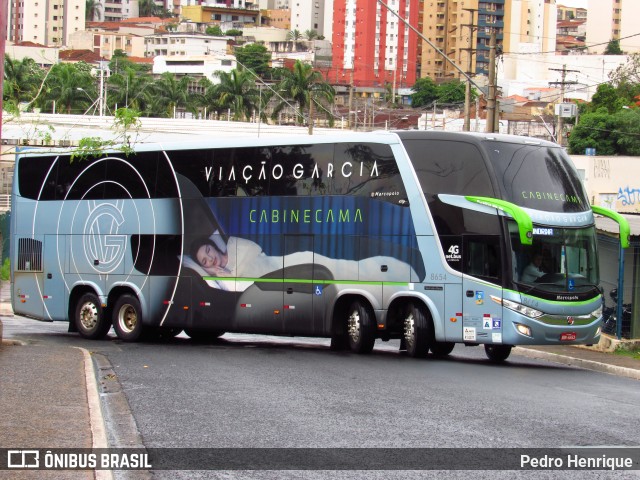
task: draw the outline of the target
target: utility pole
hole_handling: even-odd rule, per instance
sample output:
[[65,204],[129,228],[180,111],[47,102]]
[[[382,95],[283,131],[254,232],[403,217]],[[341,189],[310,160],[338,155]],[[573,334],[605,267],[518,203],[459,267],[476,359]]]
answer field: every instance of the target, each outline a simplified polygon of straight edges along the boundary
[[486,130],[487,133],[491,133],[495,132],[495,124],[497,119],[496,96],[496,41],[497,37],[496,30],[492,29],[489,48],[489,69],[487,107]]
[[[566,81],[566,74],[573,72],[580,72],[576,70],[567,70],[566,64],[560,69],[551,69],[549,70],[561,72],[561,82],[549,82],[549,86],[555,86],[560,85],[561,88],[560,103],[561,105],[564,101],[565,93],[565,85],[576,84],[579,82],[573,81]],[[563,126],[563,119],[561,111],[559,116],[558,114],[558,126],[556,134],[556,143],[563,147],[563,141],[564,139],[562,134]]]
[[463,131],[470,131],[470,115],[471,107],[470,109],[471,97],[471,86],[470,77],[472,73],[472,65],[473,55],[475,52],[473,48],[473,33],[477,27],[474,23],[474,14],[478,9],[465,8],[464,10],[469,12],[471,16],[470,24],[462,25],[462,27],[469,27],[469,47],[461,50],[467,51],[467,75],[468,75],[465,87],[464,121],[463,127]]

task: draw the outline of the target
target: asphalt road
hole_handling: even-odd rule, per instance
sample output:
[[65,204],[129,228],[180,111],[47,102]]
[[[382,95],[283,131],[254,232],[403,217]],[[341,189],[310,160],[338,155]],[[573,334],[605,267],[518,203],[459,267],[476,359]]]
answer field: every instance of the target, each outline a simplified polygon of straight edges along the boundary
[[[236,335],[226,335],[216,344],[199,345],[181,337],[167,343],[126,344],[111,336],[107,341],[87,341],[67,332],[63,324],[47,324],[17,317],[5,324],[5,337],[37,343],[59,342],[83,347],[108,359],[121,385],[146,448],[299,447],[352,448],[442,447],[483,448],[605,446],[639,446],[640,392],[638,381],[513,355],[501,366],[487,362],[483,349],[457,346],[448,359],[415,360],[397,353],[397,343],[380,343],[371,356],[329,351],[329,340]],[[354,478],[354,472],[313,473],[278,475],[269,471],[240,474],[199,472],[205,478]],[[433,478],[436,472],[406,474],[369,472],[361,478]],[[514,478],[504,472],[484,473],[473,478]],[[584,472],[588,478],[611,478],[607,472]],[[156,472],[156,478],[174,478],[176,473]],[[639,478],[633,473],[615,473],[615,478]],[[546,472],[551,479],[567,472]],[[457,473],[449,472],[448,478],[457,478]],[[198,476],[195,471],[183,478]],[[536,472],[518,472],[524,476]]]

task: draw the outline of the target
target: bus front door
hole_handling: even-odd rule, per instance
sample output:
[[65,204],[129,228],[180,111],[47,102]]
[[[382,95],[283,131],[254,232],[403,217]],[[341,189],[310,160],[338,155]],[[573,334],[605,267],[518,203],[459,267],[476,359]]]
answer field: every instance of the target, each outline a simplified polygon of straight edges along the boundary
[[462,292],[463,296],[462,341],[466,343],[502,343],[502,329],[501,306],[490,297],[502,298],[501,276],[502,274],[500,244],[500,237],[492,235],[464,235],[462,252],[463,262],[463,275]]

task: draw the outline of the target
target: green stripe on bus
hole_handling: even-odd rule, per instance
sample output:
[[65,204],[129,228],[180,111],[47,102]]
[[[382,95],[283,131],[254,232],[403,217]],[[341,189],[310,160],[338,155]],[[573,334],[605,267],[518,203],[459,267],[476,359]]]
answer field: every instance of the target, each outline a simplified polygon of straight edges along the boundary
[[392,286],[408,286],[410,282],[377,281],[338,280],[322,280],[287,278],[262,278],[240,277],[226,277],[204,276],[203,279],[207,281],[233,281],[259,283],[286,283],[309,284],[338,285],[369,285]]

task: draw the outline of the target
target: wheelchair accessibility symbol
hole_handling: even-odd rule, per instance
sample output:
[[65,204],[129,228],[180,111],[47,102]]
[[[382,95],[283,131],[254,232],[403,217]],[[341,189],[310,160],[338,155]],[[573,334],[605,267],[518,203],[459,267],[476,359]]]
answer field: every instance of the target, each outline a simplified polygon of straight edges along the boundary
[[322,286],[320,285],[316,285],[315,288],[315,295],[317,296],[321,296],[322,294]]

